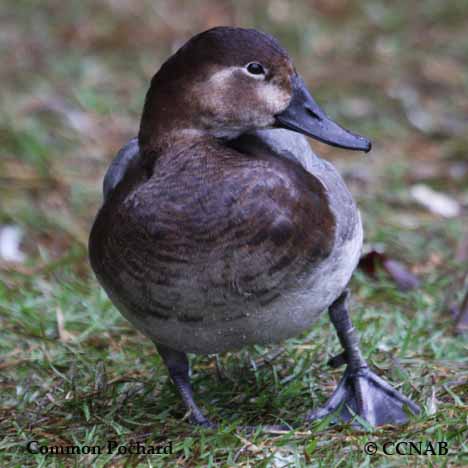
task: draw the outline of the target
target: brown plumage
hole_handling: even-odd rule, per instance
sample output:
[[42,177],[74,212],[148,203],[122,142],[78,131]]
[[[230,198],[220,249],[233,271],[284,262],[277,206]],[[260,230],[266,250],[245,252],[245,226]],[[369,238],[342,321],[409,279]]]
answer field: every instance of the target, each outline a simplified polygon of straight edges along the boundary
[[[303,133],[336,146],[368,151],[371,142],[342,128],[329,119],[311,97],[284,49],[270,35],[240,28],[215,28],[194,37],[162,65],[151,81],[142,116],[139,137],[121,150],[109,169],[104,182],[105,201],[95,220],[89,241],[90,262],[100,282],[119,310],[155,343],[195,423],[209,424],[194,402],[189,380],[186,352],[211,353],[240,348],[247,344],[275,342],[305,331],[327,308],[344,346],[349,370],[324,414],[332,410],[337,399],[345,398],[354,410],[373,423],[403,420],[402,404],[409,402],[392,389],[392,401],[376,397],[378,404],[385,400],[385,406],[371,413],[363,406],[362,378],[381,387],[363,361],[347,313],[345,288],[357,263],[362,242],[362,229],[359,213],[343,181],[333,167],[313,154],[302,136],[286,130],[271,130],[280,127]],[[350,384],[356,393],[342,393]],[[350,418],[346,409],[342,417]]]
[[[90,250],[92,262],[98,275],[114,295],[120,293],[127,308],[140,313],[184,320],[189,317],[203,321],[206,308],[212,306],[220,307],[231,301],[255,303],[259,306],[273,293],[280,293],[282,289],[294,288],[302,275],[306,275],[316,264],[329,255],[334,239],[334,218],[329,207],[326,193],[320,181],[293,162],[268,154],[257,154],[255,158],[222,146],[217,141],[202,140],[175,155],[160,155],[156,160],[152,174],[148,178],[144,170],[136,169],[134,178],[140,183],[128,182],[104,206],[95,223]],[[141,293],[149,289],[148,284],[160,286],[152,297]],[[128,289],[128,281],[138,282],[138,288]],[[197,291],[209,288],[210,293],[203,297]],[[190,284],[186,281],[189,273]],[[218,309],[222,319],[222,309]]]

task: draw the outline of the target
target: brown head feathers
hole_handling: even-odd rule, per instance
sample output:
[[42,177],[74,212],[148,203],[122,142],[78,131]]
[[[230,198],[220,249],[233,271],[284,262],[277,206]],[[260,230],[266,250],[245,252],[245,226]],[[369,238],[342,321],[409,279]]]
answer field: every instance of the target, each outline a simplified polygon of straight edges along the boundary
[[194,36],[163,64],[152,80],[146,99],[140,127],[139,141],[143,154],[158,153],[189,133],[192,137],[196,134],[221,138],[228,138],[252,129],[272,127],[274,120],[274,115],[286,108],[291,98],[292,89],[291,80],[295,72],[287,53],[273,37],[255,30],[227,27],[217,27]]

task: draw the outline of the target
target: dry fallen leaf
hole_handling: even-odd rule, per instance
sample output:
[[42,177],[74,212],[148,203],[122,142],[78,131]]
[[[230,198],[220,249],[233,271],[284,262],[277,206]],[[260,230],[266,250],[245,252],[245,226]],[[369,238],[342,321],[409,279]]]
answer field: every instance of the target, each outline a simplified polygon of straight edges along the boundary
[[21,241],[23,237],[23,231],[19,226],[7,225],[5,226],[0,226],[0,258],[8,262],[20,263],[24,262],[25,258],[25,254],[21,251],[20,247]]
[[448,218],[450,218],[458,216],[460,212],[460,206],[456,200],[443,193],[434,190],[428,186],[423,184],[418,184],[411,187],[410,191],[411,195],[417,202],[425,207],[433,213]]
[[65,329],[65,322],[64,318],[63,313],[60,307],[56,307],[56,312],[57,328],[58,332],[60,341],[65,342],[63,343],[71,341],[74,337],[74,335],[69,332]]
[[405,291],[419,287],[420,281],[414,274],[409,271],[407,267],[400,262],[389,257],[384,253],[374,249],[360,258],[359,267],[369,275],[374,277],[378,268],[380,268],[387,272],[396,284],[400,290]]

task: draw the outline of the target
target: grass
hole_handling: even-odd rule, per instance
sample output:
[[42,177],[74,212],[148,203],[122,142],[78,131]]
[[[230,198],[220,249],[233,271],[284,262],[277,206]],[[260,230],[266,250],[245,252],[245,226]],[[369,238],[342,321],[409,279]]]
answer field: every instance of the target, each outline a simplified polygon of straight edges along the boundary
[[[294,8],[284,8],[281,2],[202,2],[198,5],[175,2],[99,2],[88,0],[75,4],[50,1],[38,8],[30,1],[5,2],[0,9],[1,38],[0,49],[5,59],[0,71],[2,84],[0,114],[0,225],[18,225],[26,232],[22,247],[28,258],[22,265],[0,261],[0,466],[265,466],[467,466],[468,370],[466,336],[456,334],[448,306],[461,301],[467,266],[456,259],[455,250],[466,229],[467,174],[465,133],[458,131],[457,121],[466,121],[468,105],[466,13],[460,2],[421,1],[410,14],[403,2],[366,1],[294,2]],[[258,27],[278,36],[288,48],[319,102],[341,123],[374,139],[372,156],[349,155],[314,143],[315,149],[338,165],[356,196],[364,218],[367,245],[381,244],[389,255],[404,262],[421,278],[421,287],[403,294],[382,271],[373,280],[358,270],[351,283],[353,320],[360,334],[363,352],[373,368],[421,405],[423,413],[404,426],[356,430],[347,425],[330,426],[328,420],[308,428],[301,425],[302,415],[326,401],[343,371],[326,368],[327,359],[340,348],[326,316],[306,334],[275,347],[255,347],[218,357],[192,357],[193,379],[198,402],[213,419],[224,424],[218,432],[193,428],[186,421],[181,403],[153,346],[121,317],[98,286],[87,262],[86,242],[92,219],[101,201],[100,186],[103,173],[115,151],[137,132],[139,115],[150,76],[175,45],[196,32],[221,23]],[[121,454],[47,455],[27,453],[25,446],[31,440],[51,446],[104,446],[109,439],[128,446],[132,440],[154,445],[172,443],[172,453],[150,456]],[[422,182],[448,194],[465,206],[462,216],[448,220],[432,215],[414,204],[408,188]],[[447,442],[449,455],[382,455],[385,441]],[[412,106],[432,116],[433,127],[416,130],[402,93],[411,89],[419,98]],[[294,432],[245,434],[235,429],[238,424],[273,424],[283,422],[295,424]],[[363,452],[366,442],[377,442],[378,454],[371,456]]]

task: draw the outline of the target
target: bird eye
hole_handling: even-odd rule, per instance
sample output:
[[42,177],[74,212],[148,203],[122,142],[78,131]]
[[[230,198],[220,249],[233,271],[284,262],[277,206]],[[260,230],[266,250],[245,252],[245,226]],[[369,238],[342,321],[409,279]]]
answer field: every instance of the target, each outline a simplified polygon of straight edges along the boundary
[[249,73],[253,75],[265,75],[265,71],[263,67],[260,63],[254,62],[250,62],[252,63],[247,64],[246,68]]

